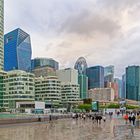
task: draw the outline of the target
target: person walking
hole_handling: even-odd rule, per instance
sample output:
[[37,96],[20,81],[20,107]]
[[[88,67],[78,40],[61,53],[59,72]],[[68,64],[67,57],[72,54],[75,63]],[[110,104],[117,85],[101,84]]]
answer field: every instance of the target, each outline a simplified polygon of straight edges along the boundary
[[131,125],[132,118],[131,113],[129,113],[128,120],[129,118],[129,122]]
[[132,118],[132,122],[134,126],[135,125],[135,121],[136,119],[135,114],[133,114]]
[[95,118],[93,114],[92,118],[93,124],[94,122]]
[[100,115],[98,116],[99,122],[99,124],[101,124],[102,116]]
[[106,122],[106,118],[107,117],[103,116],[103,121]]
[[86,114],[84,112],[83,116],[84,122],[86,118]]
[[128,116],[127,112],[124,116],[125,121],[126,125],[128,121]]

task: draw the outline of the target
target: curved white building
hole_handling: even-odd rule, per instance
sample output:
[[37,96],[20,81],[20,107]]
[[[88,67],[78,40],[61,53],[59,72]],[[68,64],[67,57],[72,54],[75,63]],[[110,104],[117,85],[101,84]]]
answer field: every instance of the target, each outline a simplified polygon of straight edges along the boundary
[[49,105],[56,104],[54,105],[59,105],[61,101],[61,86],[60,82],[56,76],[49,76],[47,77],[43,77],[35,78],[35,100],[38,101],[43,101],[47,104]]

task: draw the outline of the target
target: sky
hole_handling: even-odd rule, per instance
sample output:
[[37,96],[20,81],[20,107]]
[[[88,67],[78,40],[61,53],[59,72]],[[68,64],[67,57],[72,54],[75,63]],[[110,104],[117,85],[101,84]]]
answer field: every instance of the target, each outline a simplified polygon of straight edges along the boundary
[[32,50],[32,58],[39,57],[44,57],[53,58],[60,63],[60,68],[74,67],[75,62],[79,57],[83,56],[87,61],[88,66],[103,65],[101,66],[114,65],[115,67],[115,73],[116,77],[121,77],[125,71],[125,67],[132,65],[140,65],[140,0],[5,0],[5,34],[19,27],[31,35]]

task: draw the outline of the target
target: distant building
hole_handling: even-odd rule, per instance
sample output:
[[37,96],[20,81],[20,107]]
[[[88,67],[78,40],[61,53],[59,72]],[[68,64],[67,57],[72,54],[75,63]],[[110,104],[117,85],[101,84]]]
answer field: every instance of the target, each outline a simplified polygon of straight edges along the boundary
[[40,77],[40,76],[44,77],[51,76],[55,76],[56,74],[56,70],[55,72],[54,68],[46,66],[42,66],[44,67],[38,67],[32,70],[32,73],[34,73],[36,77]]
[[0,0],[0,70],[3,70],[4,60],[4,49],[3,45],[4,43],[3,42],[4,38],[3,40],[4,36],[4,0]]
[[118,87],[118,97],[121,98],[122,98],[122,80],[118,78],[116,78],[115,77],[114,82],[117,83]]
[[96,89],[91,89],[88,91],[89,97],[90,98],[95,101],[114,101],[114,90],[111,88],[94,88]]
[[61,89],[62,103],[65,104],[69,103],[74,104],[79,102],[80,100],[80,96],[79,85],[78,84],[74,84],[67,82],[69,83],[66,83],[62,82],[61,85]]
[[120,97],[125,99],[126,97],[126,77],[125,73],[122,77],[122,97]]
[[36,58],[32,59],[31,66],[32,64],[32,70],[33,70],[39,67],[48,67],[46,66],[53,68],[54,70],[58,70],[59,68],[59,63],[53,59],[51,58]]
[[16,70],[14,69],[19,70],[30,71],[31,69],[31,57],[32,53],[31,46],[30,35],[25,32],[19,28],[6,34],[4,37],[4,69],[5,71]]
[[56,73],[58,77],[61,82],[66,83],[78,84],[78,71],[74,69],[68,68],[67,69],[57,70]]
[[138,101],[140,101],[140,66],[128,66],[126,69],[126,99]]
[[61,86],[62,98],[62,103],[76,103],[80,101],[80,91],[78,81],[78,72],[77,70],[68,68],[69,69],[65,69],[56,71],[56,73],[58,77],[58,78],[61,82]]
[[34,74],[28,73],[24,71],[18,70],[12,70],[14,71],[9,71],[4,77],[4,89],[5,95],[4,93],[3,100],[4,103],[3,107],[6,108],[14,108],[12,109],[16,108],[16,102],[27,101],[34,101],[35,97],[35,93],[34,80]]
[[118,83],[114,82],[111,82],[107,83],[107,84],[105,88],[112,88],[114,91],[114,98],[117,99],[118,99],[119,95],[119,88]]
[[107,82],[114,82],[114,66],[111,65],[104,68],[104,81]]
[[80,59],[79,57],[75,64],[74,69],[78,70],[78,74],[80,75],[83,74],[81,75],[86,75],[86,71],[87,67],[86,59],[84,57],[80,57]]
[[45,103],[48,107],[52,107],[54,105],[59,105],[61,102],[61,83],[56,76],[50,76],[46,77],[43,77],[35,78],[35,100],[38,101],[44,101]]
[[96,66],[88,68],[87,67],[86,75],[87,73],[88,81],[88,89],[100,88],[104,88],[104,67],[100,66]]
[[88,77],[86,75],[82,75],[82,74],[78,76],[78,82],[80,86],[80,98],[82,99],[86,99],[88,95],[87,96],[88,92]]

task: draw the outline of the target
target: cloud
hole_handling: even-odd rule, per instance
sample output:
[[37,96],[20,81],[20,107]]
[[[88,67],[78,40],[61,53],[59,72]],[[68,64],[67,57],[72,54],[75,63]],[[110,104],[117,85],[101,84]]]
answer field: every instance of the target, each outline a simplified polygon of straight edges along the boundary
[[140,1],[138,0],[115,0],[117,1],[109,0],[38,0],[27,0],[29,1],[21,0],[5,0],[5,33],[9,32],[15,28],[20,27],[31,35],[33,53],[33,57],[52,57],[60,62],[61,67],[73,67],[78,57],[82,56],[86,57],[89,66],[96,65],[107,65],[114,64],[116,68],[116,76],[121,76],[124,72],[127,65],[137,64],[140,65],[139,57],[140,47],[139,48],[140,42],[139,40],[140,36],[140,11],[139,13]]

